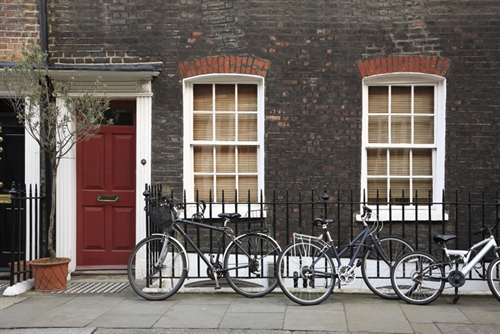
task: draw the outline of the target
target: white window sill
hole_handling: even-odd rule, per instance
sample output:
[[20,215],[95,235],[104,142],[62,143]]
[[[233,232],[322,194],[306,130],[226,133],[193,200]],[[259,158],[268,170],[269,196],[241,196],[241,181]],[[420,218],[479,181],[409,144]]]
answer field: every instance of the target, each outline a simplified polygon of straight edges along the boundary
[[[419,207],[417,211],[414,206],[409,206],[404,208],[404,211],[399,208],[395,209],[394,206],[390,212],[388,207],[379,207],[378,209],[373,205],[369,207],[373,210],[371,221],[375,220],[374,219],[374,215],[378,214],[380,221],[400,221],[437,222],[447,221],[449,217],[447,213],[443,213],[441,208],[430,208],[430,213],[428,207]],[[361,222],[361,214],[356,214],[356,220]]]
[[[211,204],[211,212],[208,204],[207,206],[204,215],[205,218],[213,218],[218,219],[218,213],[240,213],[241,217],[240,219],[249,218],[263,218],[267,217],[267,211],[259,204],[239,204],[236,208],[236,205],[232,204],[224,204],[224,206],[221,204]],[[197,212],[196,205],[189,205],[186,210],[186,216],[188,219]],[[181,213],[181,217],[184,217],[184,213]]]

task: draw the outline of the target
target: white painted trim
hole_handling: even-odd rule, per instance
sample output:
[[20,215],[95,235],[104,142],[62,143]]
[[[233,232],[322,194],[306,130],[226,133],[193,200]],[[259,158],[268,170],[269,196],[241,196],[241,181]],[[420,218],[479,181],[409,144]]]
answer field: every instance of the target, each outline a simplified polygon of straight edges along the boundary
[[[136,240],[137,242],[143,239],[146,235],[146,224],[144,210],[144,198],[142,194],[145,188],[145,185],[151,183],[151,161],[152,157],[151,153],[152,131],[152,97],[137,97],[136,120]],[[144,164],[140,161],[145,160]]]
[[[446,80],[444,77],[419,73],[411,73],[401,72],[399,73],[394,73],[370,76],[363,79],[362,84],[362,144],[361,189],[360,198],[362,201],[364,189],[367,189],[366,148],[368,145],[368,132],[364,130],[368,127],[368,87],[372,85],[414,84],[427,84],[436,86],[435,107],[435,117],[434,136],[436,141],[434,145],[429,146],[435,149],[436,154],[433,158],[433,202],[440,202],[442,199],[442,191],[445,186],[444,182],[445,174],[445,149],[446,127],[445,116],[446,118]],[[431,210],[431,220],[443,220],[442,206],[434,206]],[[428,210],[420,207],[418,217],[426,217],[422,220],[428,219],[429,214]],[[381,210],[381,219],[387,219],[386,211]],[[393,208],[393,220],[400,216]],[[405,216],[405,219],[415,218],[415,213]],[[415,211],[413,207],[404,208],[409,212]],[[409,145],[402,145],[406,147]]]
[[[193,202],[195,195],[192,190],[194,182],[193,161],[191,146],[193,141],[192,134],[192,118],[191,116],[193,108],[193,85],[202,83],[207,84],[257,84],[258,108],[257,114],[258,132],[257,142],[258,146],[258,182],[259,196],[265,185],[265,155],[264,148],[265,126],[265,119],[264,115],[265,109],[265,82],[264,78],[260,76],[238,74],[209,74],[192,77],[183,80],[183,128],[184,132],[183,153],[183,161],[184,189],[186,189],[186,198],[188,202]],[[231,207],[225,206],[226,212],[232,212]],[[220,209],[213,212],[215,215],[222,210],[222,206]]]
[[[119,93],[111,95],[114,98],[127,97],[136,99],[136,205],[136,213],[135,217],[136,225],[136,241],[140,240],[145,237],[145,216],[143,211],[144,201],[142,194],[145,184],[151,182],[151,150],[152,134],[151,130],[152,118],[152,110],[151,73],[147,73],[149,77],[145,78],[141,77],[141,85],[137,87],[138,91],[134,93]],[[57,224],[57,249],[58,255],[70,257],[72,260],[69,266],[70,273],[76,269],[77,260],[76,256],[77,224],[76,210],[77,206],[76,200],[77,196],[76,171],[76,147],[73,147],[67,158],[61,160],[58,173],[57,212],[58,222],[65,222]],[[130,73],[130,78],[126,75],[119,76],[125,82],[127,79],[135,84],[137,80],[136,74]],[[144,165],[140,162],[144,159],[146,163]]]

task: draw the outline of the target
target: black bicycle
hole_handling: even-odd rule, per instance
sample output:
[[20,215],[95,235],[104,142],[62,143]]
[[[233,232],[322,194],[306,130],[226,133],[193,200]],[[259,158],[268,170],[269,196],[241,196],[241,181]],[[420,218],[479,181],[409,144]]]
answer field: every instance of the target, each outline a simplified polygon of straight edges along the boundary
[[[316,236],[294,233],[292,243],[285,248],[278,258],[276,265],[278,269],[278,282],[285,295],[295,302],[302,305],[316,305],[326,300],[333,291],[336,280],[345,285],[353,283],[356,277],[356,268],[360,266],[363,280],[371,291],[382,298],[391,299],[399,299],[392,286],[390,273],[392,265],[400,256],[413,251],[413,247],[403,239],[395,236],[384,237],[379,239],[378,234],[384,226],[377,218],[370,229],[368,223],[372,215],[372,210],[364,205],[362,217],[363,230],[346,246],[340,250],[334,243],[327,228],[328,224],[333,220],[317,218],[313,222],[314,226],[325,231],[326,242],[322,235]],[[343,262],[341,258],[349,249],[354,251],[348,262]],[[370,239],[372,244],[367,244]],[[333,260],[336,260],[336,267]]]
[[[215,289],[220,289],[219,280],[224,276],[230,287],[240,294],[246,297],[261,297],[274,290],[278,283],[275,277],[274,264],[281,250],[278,244],[274,239],[267,235],[268,231],[262,224],[252,225],[239,236],[235,236],[228,223],[238,221],[241,216],[237,213],[221,213],[217,216],[224,220],[221,227],[207,224],[203,222],[205,203],[199,203],[200,211],[193,215],[191,219],[179,219],[179,213],[183,208],[167,197],[150,198],[149,193],[145,191],[146,201],[145,209],[152,222],[163,229],[163,233],[156,233],[140,241],[133,250],[128,262],[127,272],[129,281],[134,291],[142,297],[149,300],[163,300],[173,295],[181,288],[189,272],[188,255],[182,243],[173,236],[174,231],[190,245],[207,266],[207,274],[215,283]],[[217,253],[206,255],[197,246],[181,226],[182,223],[210,230],[220,234]],[[229,245],[223,250],[227,241]]]

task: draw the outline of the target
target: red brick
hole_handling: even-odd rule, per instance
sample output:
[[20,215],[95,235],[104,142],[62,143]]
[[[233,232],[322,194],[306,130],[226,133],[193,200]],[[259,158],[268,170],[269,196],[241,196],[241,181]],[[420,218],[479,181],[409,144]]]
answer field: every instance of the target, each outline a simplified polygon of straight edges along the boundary
[[363,62],[358,62],[358,67],[362,78],[366,77],[366,73],[364,69]]
[[180,63],[179,66],[179,70],[181,74],[181,77],[185,78],[186,76],[186,71],[184,65],[184,63]]

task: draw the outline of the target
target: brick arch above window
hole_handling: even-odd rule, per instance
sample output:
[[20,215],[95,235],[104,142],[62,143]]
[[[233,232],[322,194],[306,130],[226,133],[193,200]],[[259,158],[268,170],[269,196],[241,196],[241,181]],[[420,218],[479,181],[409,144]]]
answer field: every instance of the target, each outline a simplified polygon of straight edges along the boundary
[[179,64],[179,69],[183,78],[188,78],[194,76],[206,74],[226,74],[230,73],[258,75],[264,77],[266,76],[270,65],[269,61],[254,57],[221,56],[212,56],[185,62]]
[[358,67],[363,78],[375,75],[402,72],[408,72],[430,74],[444,77],[446,76],[450,66],[450,61],[447,59],[439,57],[417,56],[391,56],[389,57],[368,59],[358,62]]

